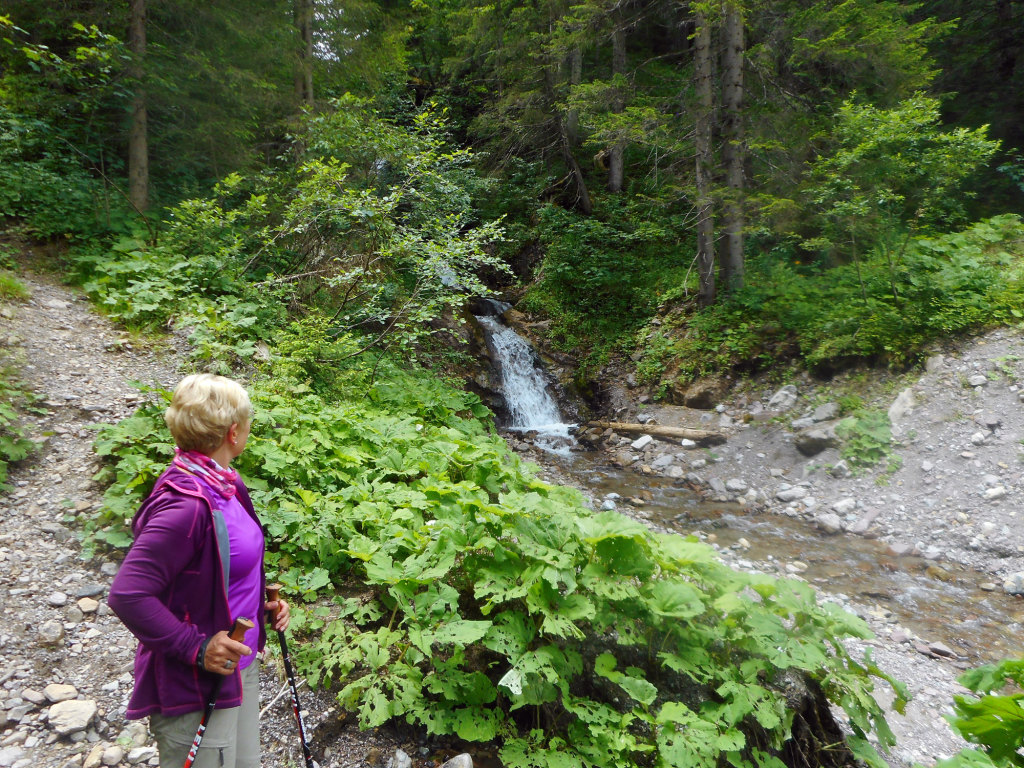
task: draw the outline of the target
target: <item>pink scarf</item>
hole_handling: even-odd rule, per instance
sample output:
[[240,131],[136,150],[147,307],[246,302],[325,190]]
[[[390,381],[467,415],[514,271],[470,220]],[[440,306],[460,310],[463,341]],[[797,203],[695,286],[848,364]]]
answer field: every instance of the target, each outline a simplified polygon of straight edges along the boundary
[[173,464],[183,470],[202,478],[208,485],[225,498],[232,498],[237,492],[236,482],[239,474],[233,469],[220,467],[212,458],[195,450],[185,451],[175,448],[175,456]]

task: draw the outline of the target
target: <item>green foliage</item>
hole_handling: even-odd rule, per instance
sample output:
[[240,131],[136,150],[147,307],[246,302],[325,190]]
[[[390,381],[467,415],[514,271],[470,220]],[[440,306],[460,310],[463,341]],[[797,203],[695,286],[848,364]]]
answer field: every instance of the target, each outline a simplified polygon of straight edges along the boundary
[[15,301],[22,301],[27,299],[30,295],[27,289],[17,278],[14,274],[5,269],[0,269],[0,300]]
[[898,465],[898,457],[893,457],[891,427],[887,414],[880,411],[862,411],[843,419],[836,427],[836,433],[843,441],[841,451],[842,455],[855,470],[870,468],[884,461],[889,462],[889,469],[895,469]]
[[675,358],[683,375],[692,376],[713,370],[758,369],[775,362],[799,358],[808,367],[828,370],[856,360],[885,361],[898,366],[912,360],[934,339],[998,324],[1020,323],[1024,298],[1024,226],[1018,216],[1007,215],[980,222],[959,233],[910,239],[903,258],[895,270],[884,255],[876,254],[861,263],[811,270],[767,258],[750,260],[748,285],[730,300],[700,313],[675,317],[676,328],[661,332],[672,340],[648,342],[651,359]]
[[[248,448],[236,461],[268,528],[270,573],[304,601],[334,595],[331,609],[302,611],[303,622],[318,633],[296,649],[296,662],[311,680],[340,684],[339,700],[368,728],[398,717],[435,733],[476,741],[500,740],[504,764],[517,768],[534,765],[620,765],[652,760],[668,765],[777,766],[791,723],[784,682],[794,674],[847,710],[857,748],[873,754],[865,738],[874,731],[883,745],[892,742],[881,711],[870,694],[874,666],[850,658],[841,639],[869,634],[864,622],[834,607],[819,605],[807,584],[735,572],[721,563],[712,549],[691,538],[655,534],[616,513],[593,513],[576,491],[543,484],[506,448],[478,397],[451,389],[395,356],[372,360],[349,353],[364,340],[352,331],[336,333],[325,313],[310,312],[297,321],[278,319],[267,328],[275,341],[250,388],[256,415]],[[226,300],[219,312],[195,314],[196,329],[230,342],[236,330],[216,329],[235,301],[254,303],[232,322],[244,330],[244,319],[277,302],[205,268],[202,254],[221,247],[232,260],[233,237],[220,231],[207,249],[184,247],[211,208],[199,207],[161,246],[174,280],[156,283],[156,252],[125,242],[107,269],[98,257],[88,263],[100,281],[89,289],[121,316],[163,321],[176,303],[191,306]],[[89,547],[128,545],[127,521],[171,456],[172,446],[161,416],[167,392],[129,419],[100,429],[95,450],[108,461],[97,479],[110,483],[102,508],[82,513]],[[234,353],[211,348],[212,361],[229,364]],[[175,292],[171,283],[186,283],[205,297]]]
[[23,417],[26,411],[38,410],[35,404],[39,398],[35,395],[18,380],[13,369],[5,364],[0,369],[0,491],[10,490],[7,484],[9,464],[28,458],[36,444],[29,438],[29,431],[23,423]]
[[812,163],[810,195],[821,218],[823,239],[813,239],[804,244],[809,250],[838,249],[842,255],[856,259],[862,251],[881,250],[891,259],[899,259],[904,232],[937,231],[965,222],[966,180],[990,160],[999,144],[986,138],[986,128],[942,130],[939,125],[939,101],[918,94],[888,110],[847,100],[839,110],[834,131],[835,150]]
[[[937,768],[1010,768],[1024,765],[1019,749],[1024,740],[1024,694],[1019,692],[1024,683],[1024,660],[1007,659],[993,665],[987,665],[965,672],[958,681],[976,695],[954,695],[954,714],[947,717],[955,730],[969,742],[979,745],[978,749],[963,750],[956,756],[937,762]],[[1010,692],[1003,694],[995,693],[1010,687]]]
[[[511,767],[550,764],[627,765],[652,754],[666,765],[716,765],[723,751],[735,766],[774,765],[791,723],[779,676],[792,673],[809,675],[846,708],[859,739],[877,728],[886,744],[889,733],[869,692],[868,669],[848,657],[839,638],[869,634],[861,620],[834,608],[817,606],[811,588],[799,582],[733,572],[697,540],[650,533],[644,526],[614,513],[592,513],[575,491],[546,485],[533,478],[471,412],[483,410],[476,398],[422,378],[389,371],[386,383],[372,388],[364,401],[331,402],[313,391],[267,379],[252,385],[256,419],[250,444],[238,461],[273,542],[267,561],[291,593],[306,597],[343,588],[329,620],[295,655],[301,670],[316,682],[341,682],[340,700],[367,728],[397,718],[470,741],[502,740],[502,760]],[[115,544],[114,526],[137,503],[170,452],[156,405],[102,432],[97,449],[117,461],[108,471],[119,476],[93,529]]]

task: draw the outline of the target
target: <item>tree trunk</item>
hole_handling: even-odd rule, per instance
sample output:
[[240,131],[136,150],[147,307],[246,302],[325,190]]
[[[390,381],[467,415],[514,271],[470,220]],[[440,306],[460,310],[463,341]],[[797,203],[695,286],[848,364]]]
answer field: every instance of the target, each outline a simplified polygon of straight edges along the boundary
[[300,104],[312,105],[314,100],[313,87],[313,38],[314,0],[295,0],[294,11],[295,24],[298,31],[300,40],[298,62],[295,74],[295,91]]
[[129,75],[133,85],[132,116],[129,138],[128,155],[129,177],[129,198],[133,206],[140,212],[146,211],[149,205],[148,188],[148,120],[144,65],[146,46],[146,0],[131,0],[129,31],[128,40],[132,58]]
[[[565,131],[570,148],[574,151],[579,142],[579,111],[571,106],[566,112]],[[569,55],[569,66],[570,72],[569,76],[570,94],[573,86],[580,85],[582,78],[582,52],[579,46],[574,46]]]
[[705,445],[717,445],[727,442],[725,435],[719,432],[690,428],[645,424],[598,421],[591,421],[586,424],[586,428],[610,429],[614,431],[635,434],[647,434],[658,437],[690,439]]
[[745,150],[742,114],[744,89],[743,84],[744,40],[743,15],[738,0],[727,0],[725,12],[725,47],[723,65],[723,157],[728,193],[724,208],[725,252],[722,256],[722,280],[727,291],[732,292],[742,288],[744,279],[744,198],[744,172]]
[[[621,192],[623,188],[624,176],[624,153],[625,143],[617,140],[609,150],[609,164],[608,189],[612,192]],[[626,41],[625,32],[616,14],[615,28],[612,33],[612,69],[613,75],[617,80],[619,75],[624,79],[626,72]],[[625,108],[625,91],[617,85],[614,89],[612,100],[612,112],[617,114],[623,112]]]
[[715,277],[714,221],[710,177],[713,158],[711,142],[712,112],[713,105],[711,59],[711,36],[707,18],[702,14],[696,15],[695,55],[695,89],[697,97],[697,112],[695,136],[695,175],[697,191],[698,218],[697,225],[697,259],[699,279],[698,299],[701,306],[709,306],[714,302],[716,294]]

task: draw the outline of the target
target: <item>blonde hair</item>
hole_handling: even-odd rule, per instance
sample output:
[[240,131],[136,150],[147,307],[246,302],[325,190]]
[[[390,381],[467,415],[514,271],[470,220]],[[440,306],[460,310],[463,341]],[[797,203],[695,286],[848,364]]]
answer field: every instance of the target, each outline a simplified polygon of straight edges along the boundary
[[173,393],[172,401],[165,414],[164,418],[178,447],[183,450],[193,450],[208,454],[216,450],[224,439],[231,425],[248,423],[252,417],[251,402],[245,389],[233,380],[213,374],[193,374],[180,381]]

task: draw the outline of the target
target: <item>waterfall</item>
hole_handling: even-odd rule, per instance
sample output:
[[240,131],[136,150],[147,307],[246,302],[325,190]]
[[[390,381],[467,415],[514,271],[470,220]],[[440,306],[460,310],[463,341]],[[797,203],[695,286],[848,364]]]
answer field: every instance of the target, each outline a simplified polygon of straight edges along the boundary
[[[570,425],[564,422],[550,390],[553,383],[538,362],[534,351],[524,338],[507,326],[495,314],[475,317],[484,329],[495,366],[498,372],[510,421],[508,428],[515,431],[534,431],[539,434],[535,444],[544,449],[561,453],[568,451],[570,442],[569,431]],[[499,312],[508,309],[508,305],[495,304]]]

